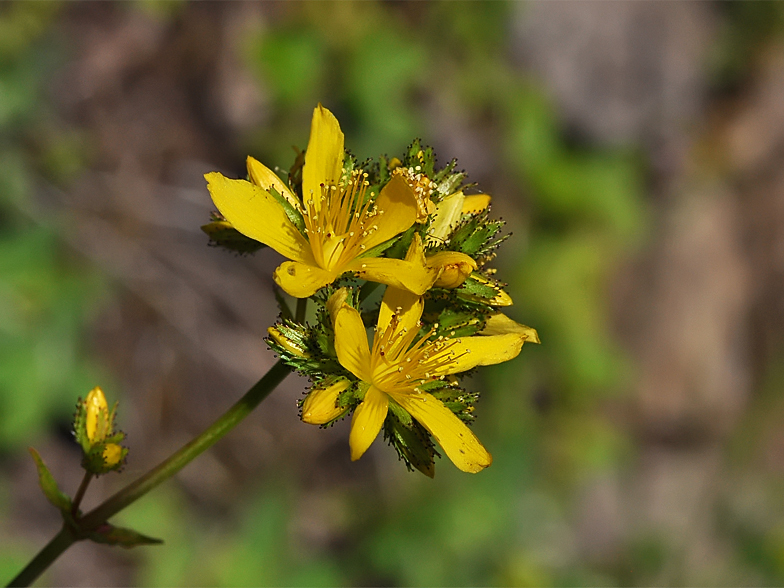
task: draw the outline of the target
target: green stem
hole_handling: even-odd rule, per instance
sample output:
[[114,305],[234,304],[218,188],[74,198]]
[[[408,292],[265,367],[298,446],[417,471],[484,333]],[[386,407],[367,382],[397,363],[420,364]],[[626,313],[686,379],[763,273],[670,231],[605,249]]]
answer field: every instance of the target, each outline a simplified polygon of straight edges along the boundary
[[298,298],[297,301],[295,321],[300,324],[304,324],[306,315],[307,303],[308,298]]
[[78,510],[87,488],[89,484],[93,477],[93,473],[86,471],[81,483],[73,500],[72,504],[71,513],[75,518],[78,514]]
[[253,386],[244,396],[206,430],[158,466],[134,482],[119,491],[81,519],[79,528],[89,531],[94,530],[115,514],[175,474],[191,461],[219,440],[249,414],[290,372],[290,368],[279,360],[258,383]]
[[191,461],[219,440],[250,413],[259,403],[265,399],[290,372],[290,368],[279,360],[243,397],[201,434],[152,470],[116,493],[76,522],[75,533],[64,529],[39,553],[17,577],[12,580],[9,586],[25,586],[32,582],[64,551],[75,541],[84,537],[104,523],[111,517],[175,474]]
[[61,554],[76,541],[75,536],[64,526],[59,533],[42,549],[16,577],[9,582],[8,587],[17,587],[28,586]]

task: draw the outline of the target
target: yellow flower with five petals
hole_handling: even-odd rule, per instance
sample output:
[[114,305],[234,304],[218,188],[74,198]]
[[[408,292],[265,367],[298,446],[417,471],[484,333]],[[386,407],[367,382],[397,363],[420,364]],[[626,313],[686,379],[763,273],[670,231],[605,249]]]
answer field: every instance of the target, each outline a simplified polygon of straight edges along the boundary
[[[359,272],[362,278],[423,294],[438,277],[438,271],[415,261],[373,257],[371,250],[409,229],[418,217],[417,199],[410,186],[399,176],[394,176],[382,189],[376,198],[367,198],[368,183],[365,175],[359,172],[343,174],[344,136],[334,115],[319,104],[314,111],[302,175],[302,203],[274,172],[253,158],[248,157],[248,170],[251,181],[229,179],[216,171],[205,175],[213,201],[225,219],[241,233],[267,245],[290,260],[281,264],[274,273],[274,279],[281,288],[294,297],[307,298],[345,272]],[[273,188],[302,216],[304,227],[302,233],[272,193]]]
[[[352,461],[359,459],[377,437],[386,418],[390,403],[395,402],[431,433],[453,463],[463,471],[475,473],[490,465],[493,459],[467,425],[438,399],[420,388],[423,383],[469,370],[480,365],[491,365],[512,359],[518,355],[525,341],[539,342],[535,331],[499,314],[491,317],[483,331],[476,336],[430,340],[427,336],[418,338],[424,304],[421,297],[399,289],[388,287],[383,298],[372,347],[368,343],[365,327],[359,312],[344,302],[346,292],[338,291],[328,303],[335,329],[335,348],[339,363],[363,383],[364,396],[353,415],[349,441]],[[312,390],[307,401],[307,410],[303,410],[303,420],[313,424],[325,424],[340,414],[336,404],[338,395],[346,386],[342,384]]]

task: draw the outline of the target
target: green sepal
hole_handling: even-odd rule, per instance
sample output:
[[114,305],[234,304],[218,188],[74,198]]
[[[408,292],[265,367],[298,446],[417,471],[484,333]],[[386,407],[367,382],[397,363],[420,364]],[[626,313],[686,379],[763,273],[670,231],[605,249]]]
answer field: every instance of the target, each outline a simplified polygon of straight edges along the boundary
[[292,349],[287,348],[279,343],[271,336],[266,337],[266,341],[270,348],[277,353],[285,363],[300,373],[316,381],[320,381],[328,374],[344,375],[348,373],[338,362],[333,343],[334,337],[331,332],[331,327],[325,311],[321,308],[316,312],[319,319],[316,325],[303,325],[289,319],[284,319],[273,325],[288,342]]
[[473,421],[475,417],[473,413],[474,409],[474,404],[479,400],[479,394],[475,392],[469,392],[456,385],[451,385],[446,382],[442,382],[443,386],[430,390],[430,394],[440,401],[459,418],[464,422],[469,423]]
[[241,254],[252,254],[266,246],[266,245],[244,235],[235,229],[228,221],[217,219],[205,225],[201,226],[202,231],[207,234],[210,240],[210,245],[220,247]]
[[389,411],[402,425],[409,428],[413,426],[414,420],[412,416],[402,407],[396,402],[390,398],[388,403]]
[[114,444],[119,445],[125,438],[124,432],[118,432],[97,443],[84,453],[81,465],[87,471],[96,475],[101,475],[113,471],[118,471],[124,466],[129,449],[120,445],[121,451],[120,458],[115,464],[111,465],[106,464],[103,454],[108,444]]
[[120,546],[127,549],[144,545],[151,545],[162,544],[163,540],[147,536],[128,528],[116,527],[108,523],[105,523],[97,529],[89,534],[88,538],[97,543]]
[[504,236],[497,239],[495,237],[504,225],[503,221],[492,221],[488,219],[487,210],[477,215],[465,215],[463,220],[453,231],[446,246],[446,250],[458,251],[466,254],[477,260],[481,258],[491,256],[495,249],[509,236]]
[[364,382],[352,382],[352,384],[345,390],[339,394],[335,405],[338,407],[347,409],[352,406],[357,405],[361,402],[368,387]]
[[384,252],[392,246],[398,238],[398,235],[370,249],[366,250],[357,257],[359,258],[378,257]]
[[356,157],[349,151],[345,150],[343,163],[342,166],[342,172],[340,182],[346,184],[351,178],[353,171],[358,168],[358,161]]
[[288,199],[281,194],[272,186],[269,186],[268,192],[281,206],[290,222],[292,222],[301,234],[305,237],[305,226],[304,219],[300,211],[295,208]]
[[44,494],[51,504],[52,504],[62,512],[64,516],[70,517],[70,513],[72,506],[72,501],[70,497],[61,492],[54,478],[37,451],[30,446],[29,450],[36,464],[39,478],[39,484]]
[[428,432],[403,409],[392,400],[389,401],[389,412],[383,426],[385,439],[394,447],[401,459],[409,470],[415,469],[432,478],[434,477],[435,456],[439,456]]
[[421,229],[415,224],[399,236],[386,251],[386,258],[404,259],[413,239],[413,234]]
[[434,335],[443,335],[449,338],[470,336],[474,335],[483,328],[485,322],[482,316],[477,316],[476,311],[459,311],[446,307],[442,311],[438,317],[438,328]]
[[456,293],[461,297],[471,299],[479,299],[490,300],[497,296],[502,289],[492,281],[485,283],[476,279],[472,276],[469,276],[462,285],[455,289]]
[[87,436],[86,427],[86,420],[87,412],[84,400],[80,397],[77,401],[76,410],[74,414],[73,429],[74,438],[81,447],[84,452],[89,452],[91,444]]
[[494,305],[492,301],[498,296],[502,295],[504,291],[501,283],[495,280],[482,276],[486,282],[476,278],[476,273],[470,277],[459,287],[453,290],[458,299],[460,299],[466,302],[473,303],[484,306],[492,310]]
[[436,188],[434,194],[441,196],[435,200],[438,201],[442,198],[457,192],[467,177],[466,172],[453,172],[458,161],[452,160],[446,167],[436,174],[433,180],[436,184]]
[[[430,177],[434,176],[435,156],[434,151],[432,147],[423,147],[419,138],[412,142],[407,151],[404,161],[405,165],[412,168],[417,172],[421,172]],[[419,171],[415,167],[420,167]]]
[[[373,166],[371,175],[374,179],[376,184],[382,186],[389,182],[391,178],[392,162],[387,156],[383,155],[378,158],[377,165]],[[395,157],[394,161],[398,163],[400,162]]]

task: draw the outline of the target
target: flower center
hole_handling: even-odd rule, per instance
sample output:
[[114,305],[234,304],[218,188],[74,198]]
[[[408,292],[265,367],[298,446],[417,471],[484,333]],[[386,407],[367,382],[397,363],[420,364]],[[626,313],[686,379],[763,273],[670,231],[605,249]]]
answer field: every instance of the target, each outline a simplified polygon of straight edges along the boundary
[[317,207],[316,202],[312,199],[306,203],[304,216],[305,229],[316,261],[321,268],[339,273],[343,267],[367,249],[366,242],[372,233],[376,231],[375,217],[381,213],[376,208],[373,200],[365,197],[369,184],[366,173],[354,170],[344,185],[321,184],[321,197]]
[[421,223],[427,220],[427,217],[435,212],[436,208],[435,204],[431,201],[431,196],[437,185],[426,176],[421,170],[421,166],[417,166],[413,169],[400,167],[394,170],[392,174],[401,176],[408,184],[412,189],[415,195],[417,204],[417,216],[416,221]]
[[377,388],[388,393],[419,393],[418,383],[439,378],[438,369],[450,363],[457,357],[448,349],[456,342],[440,336],[436,341],[428,340],[437,327],[436,325],[415,343],[419,329],[400,328],[399,309],[383,332],[376,332],[371,353],[371,362],[372,384]]

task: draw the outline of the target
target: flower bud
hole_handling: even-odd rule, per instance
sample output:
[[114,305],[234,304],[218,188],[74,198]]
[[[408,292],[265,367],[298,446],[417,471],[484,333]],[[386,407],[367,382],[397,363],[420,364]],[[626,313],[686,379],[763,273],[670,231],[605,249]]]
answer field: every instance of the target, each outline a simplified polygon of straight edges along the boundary
[[275,326],[268,327],[268,334],[273,341],[282,349],[290,353],[290,354],[305,358],[309,356],[309,354],[305,350],[298,346],[290,339],[281,333],[281,331]]
[[428,257],[427,264],[429,267],[439,269],[440,273],[439,277],[434,284],[435,287],[446,288],[452,289],[461,286],[477,267],[476,262],[471,258],[463,253],[450,251],[444,251]]
[[125,437],[124,433],[114,431],[115,408],[110,411],[105,395],[100,387],[96,387],[88,393],[86,398],[78,402],[74,422],[74,434],[84,453],[82,465],[87,471],[96,474],[101,474],[118,469],[122,466],[128,450],[119,444]]
[[348,388],[350,382],[345,379],[341,379],[336,382],[325,387],[319,388],[314,388],[305,399],[302,404],[302,420],[307,423],[320,425],[325,424],[339,417],[345,410],[345,408],[337,406],[338,395]]

